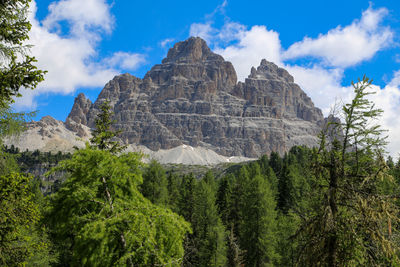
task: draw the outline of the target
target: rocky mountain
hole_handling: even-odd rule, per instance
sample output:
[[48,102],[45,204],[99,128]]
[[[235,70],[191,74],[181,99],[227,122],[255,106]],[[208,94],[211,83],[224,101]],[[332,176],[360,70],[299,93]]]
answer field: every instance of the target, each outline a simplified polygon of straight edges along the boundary
[[288,151],[293,145],[303,145],[314,146],[317,142],[317,135],[324,121],[321,110],[315,107],[311,100],[294,81],[293,77],[284,69],[263,59],[259,67],[251,69],[248,78],[243,82],[238,82],[235,70],[232,64],[219,55],[212,52],[203,39],[191,37],[187,40],[174,45],[160,64],[153,66],[142,79],[126,74],[119,75],[107,83],[94,103],[87,99],[83,94],[79,94],[64,126],[80,138],[87,138],[87,128],[92,128],[101,103],[106,100],[110,101],[114,114],[115,128],[124,131],[120,137],[124,143],[142,146],[154,151],[171,149],[184,146],[206,149],[227,157],[238,156],[253,158],[274,151],[281,153]]

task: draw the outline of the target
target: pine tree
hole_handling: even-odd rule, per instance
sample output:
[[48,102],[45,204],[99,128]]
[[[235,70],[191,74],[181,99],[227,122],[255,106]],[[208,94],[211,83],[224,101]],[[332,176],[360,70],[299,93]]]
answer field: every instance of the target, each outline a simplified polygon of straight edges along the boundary
[[172,172],[170,172],[167,177],[168,185],[168,207],[173,211],[177,213],[179,213],[179,209],[180,191],[182,180],[180,176]]
[[245,201],[243,207],[243,222],[240,231],[240,242],[241,248],[245,251],[244,260],[246,266],[273,266],[276,261],[277,263],[279,256],[276,252],[276,245],[277,241],[276,230],[276,219],[277,215],[275,210],[276,204],[273,193],[267,181],[260,174],[251,179],[246,188],[245,195]]
[[194,203],[192,221],[193,234],[191,238],[196,250],[192,253],[190,263],[194,266],[224,266],[226,262],[226,236],[225,229],[219,217],[216,202],[216,198],[214,190],[211,185],[204,180],[202,180],[197,185],[194,192]]
[[97,116],[95,121],[96,127],[92,132],[92,137],[90,140],[92,146],[101,150],[107,150],[112,153],[116,153],[120,152],[126,148],[126,146],[121,146],[117,140],[113,140],[122,132],[120,131],[115,131],[111,129],[112,124],[116,122],[111,119],[113,115],[111,111],[111,107],[109,101],[104,101],[100,106],[100,112]]
[[146,169],[143,175],[143,182],[141,186],[141,191],[144,197],[148,199],[153,203],[158,205],[167,206],[168,202],[168,181],[166,176],[165,171],[160,164],[156,160],[152,160],[149,165]]

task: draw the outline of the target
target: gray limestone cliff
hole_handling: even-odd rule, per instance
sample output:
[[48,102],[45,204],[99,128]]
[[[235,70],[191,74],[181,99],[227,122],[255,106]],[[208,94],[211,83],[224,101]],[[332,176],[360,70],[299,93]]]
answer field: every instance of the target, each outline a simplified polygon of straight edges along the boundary
[[204,40],[192,37],[187,40],[174,45],[160,64],[153,66],[142,79],[126,74],[119,75],[105,85],[97,100],[93,104],[81,94],[77,98],[66,122],[67,127],[81,136],[84,132],[79,129],[80,125],[93,127],[99,105],[106,100],[110,101],[114,114],[115,128],[122,130],[121,140],[128,144],[143,145],[154,151],[173,148],[182,145],[207,148],[225,156],[237,156],[256,157],[274,151],[281,153],[288,151],[293,145],[304,145],[313,146],[317,144],[317,137],[324,119],[320,109],[316,108],[310,99],[294,81],[293,77],[285,70],[263,59],[259,67],[251,69],[250,74],[245,81],[237,83],[237,77],[233,65],[211,51]]

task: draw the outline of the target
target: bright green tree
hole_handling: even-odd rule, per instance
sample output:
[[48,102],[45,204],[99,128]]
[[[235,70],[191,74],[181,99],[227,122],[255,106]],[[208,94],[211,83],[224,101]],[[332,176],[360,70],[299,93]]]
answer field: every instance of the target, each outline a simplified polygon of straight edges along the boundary
[[303,214],[304,219],[299,230],[300,255],[298,264],[304,266],[389,266],[399,264],[397,257],[399,243],[396,238],[394,225],[398,222],[398,209],[394,202],[393,195],[386,194],[380,190],[380,182],[393,183],[393,179],[387,172],[387,168],[383,156],[383,151],[385,140],[377,120],[382,111],[375,108],[373,103],[368,99],[371,81],[365,77],[353,85],[355,95],[352,102],[343,106],[343,122],[337,124],[329,125],[330,130],[336,126],[331,133],[338,132],[333,138],[327,138],[326,134],[322,133],[320,146],[315,155],[314,167],[316,182],[314,189],[313,201],[309,211]]
[[188,224],[179,216],[167,209],[156,206],[142,196],[137,187],[142,183],[140,155],[132,153],[123,154],[119,156],[103,150],[88,148],[75,151],[71,159],[63,161],[52,171],[68,171],[67,179],[59,191],[51,196],[51,207],[48,217],[55,239],[67,249],[64,254],[62,259],[71,265],[88,266],[134,266],[179,265],[183,258],[183,238],[190,229]]
[[32,177],[18,173],[12,172],[8,174],[0,176],[0,265],[5,266],[12,266],[25,264],[28,259],[37,250],[42,248],[40,242],[28,242],[31,237],[28,233],[35,225],[38,221],[40,217],[39,207],[34,200],[34,195],[30,189],[29,185],[31,181]]

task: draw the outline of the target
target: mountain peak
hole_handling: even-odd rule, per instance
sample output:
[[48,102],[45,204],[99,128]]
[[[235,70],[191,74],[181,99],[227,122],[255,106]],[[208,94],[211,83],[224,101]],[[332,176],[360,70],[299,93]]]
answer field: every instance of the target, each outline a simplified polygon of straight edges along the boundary
[[284,69],[277,66],[275,63],[267,61],[266,59],[262,59],[260,64],[256,69],[253,67],[249,76],[249,78],[256,79],[274,79],[283,80],[287,82],[292,83],[294,82],[293,76],[290,75],[287,70]]
[[214,60],[223,61],[224,59],[220,56],[212,52],[208,46],[205,40],[199,37],[191,37],[184,41],[176,43],[168,52],[167,57],[161,63],[180,62],[195,62],[209,60]]

